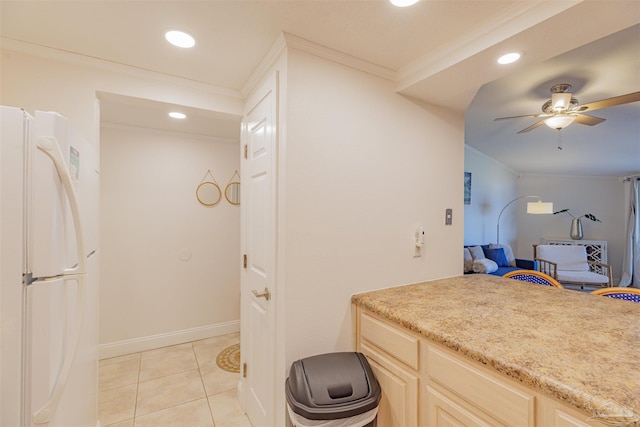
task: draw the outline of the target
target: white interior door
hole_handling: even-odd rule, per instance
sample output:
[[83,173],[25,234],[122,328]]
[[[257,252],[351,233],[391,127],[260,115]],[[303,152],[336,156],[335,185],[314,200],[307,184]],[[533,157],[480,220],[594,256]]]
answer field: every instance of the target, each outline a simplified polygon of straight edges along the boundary
[[241,396],[248,416],[253,426],[273,426],[275,417],[274,405],[275,351],[275,308],[274,301],[279,297],[275,281],[276,225],[275,164],[277,144],[276,126],[277,122],[277,94],[276,75],[257,92],[258,96],[243,120],[243,142],[245,153],[242,165],[242,203],[243,251],[246,257],[242,275],[241,351],[244,371],[241,386]]

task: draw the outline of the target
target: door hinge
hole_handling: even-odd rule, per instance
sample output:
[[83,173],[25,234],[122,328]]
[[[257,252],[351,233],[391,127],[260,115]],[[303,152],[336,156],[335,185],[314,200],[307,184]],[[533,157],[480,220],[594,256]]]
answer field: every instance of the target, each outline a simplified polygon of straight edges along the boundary
[[248,146],[246,143],[244,146],[244,158],[247,159],[248,157]]
[[248,261],[247,260],[247,256],[245,253],[243,256],[243,268],[247,268]]
[[243,363],[243,370],[242,368],[243,374],[242,372],[243,378],[245,378],[247,377],[247,363]]

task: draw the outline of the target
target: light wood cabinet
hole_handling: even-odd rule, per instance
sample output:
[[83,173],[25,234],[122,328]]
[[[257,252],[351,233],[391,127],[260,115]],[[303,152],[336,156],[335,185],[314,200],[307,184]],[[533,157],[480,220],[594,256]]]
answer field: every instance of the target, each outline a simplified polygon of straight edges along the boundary
[[460,356],[451,351],[439,348],[434,344],[426,348],[427,356],[426,368],[428,385],[437,384],[455,394],[459,396],[458,403],[465,402],[469,407],[478,409],[484,414],[499,422],[492,422],[493,425],[534,426],[535,410],[534,404],[535,398],[533,393],[506,380],[486,369],[482,369],[466,361]]
[[412,427],[416,426],[447,427],[525,426],[530,427],[581,427],[606,426],[581,412],[478,363],[458,353],[375,315],[354,305],[356,350],[365,354],[381,387],[382,397],[378,412],[377,427]]
[[395,426],[418,427],[419,376],[378,352],[365,345],[360,349],[367,357],[373,372],[381,387],[382,395],[378,413],[377,427],[391,427]]
[[[545,398],[544,406],[546,417],[544,420],[544,424],[553,427],[600,427],[606,425],[599,422],[594,417],[587,417],[579,411],[548,398]],[[616,420],[610,420],[609,426],[614,425],[622,426],[627,423],[621,422],[616,422]],[[543,425],[541,421],[538,425]]]
[[392,427],[396,426],[417,427],[419,419],[418,411],[419,393],[419,351],[420,339],[366,313],[362,312],[357,317],[358,332],[357,351],[361,352],[366,355],[373,371],[381,387],[382,396],[378,412],[377,427]]
[[445,390],[432,386],[427,385],[425,394],[423,399],[426,412],[425,413],[426,425],[432,427],[491,427],[501,425],[495,420],[482,413],[478,415],[476,410],[453,394]]

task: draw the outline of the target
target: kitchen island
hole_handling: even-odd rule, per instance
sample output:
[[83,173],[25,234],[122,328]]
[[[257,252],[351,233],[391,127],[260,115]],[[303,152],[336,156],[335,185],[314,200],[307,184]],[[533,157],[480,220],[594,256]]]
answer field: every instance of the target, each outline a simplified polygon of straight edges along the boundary
[[352,297],[357,350],[366,354],[381,384],[385,397],[380,408],[379,427],[387,425],[524,425],[537,426],[640,425],[640,304],[487,275],[478,274],[451,278],[357,294]]

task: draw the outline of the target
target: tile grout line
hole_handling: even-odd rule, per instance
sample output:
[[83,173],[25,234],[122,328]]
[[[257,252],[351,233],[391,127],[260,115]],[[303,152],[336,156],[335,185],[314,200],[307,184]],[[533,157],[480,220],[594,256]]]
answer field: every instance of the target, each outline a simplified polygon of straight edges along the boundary
[[142,357],[142,353],[139,353],[140,355],[138,362],[138,372],[136,386],[136,392],[134,408],[133,419],[133,427],[135,427],[136,421],[137,412],[138,398],[139,389],[140,381],[141,367]]
[[[204,397],[206,401],[211,423],[215,427],[216,423],[214,417],[213,411],[205,383],[203,368],[207,367],[208,355],[202,360],[198,359],[198,352],[196,348],[196,342],[193,341],[188,344],[190,344],[191,354],[195,359],[201,386],[204,392]],[[119,422],[130,420],[133,422],[134,427],[137,423],[137,418],[148,415],[148,414],[140,414],[138,406],[139,405],[140,389],[141,382],[142,366],[143,352],[137,352],[137,368],[135,397],[132,418],[128,418],[120,421]],[[182,402],[165,408],[159,409],[159,411],[167,409],[187,403],[199,400],[201,398],[195,398],[186,402]],[[220,390],[217,394],[226,392]],[[149,381],[157,379],[156,377],[152,379],[149,379]],[[158,411],[151,411],[150,414]]]
[[[191,345],[191,349],[196,362],[198,373],[204,393],[204,398],[207,402],[207,407],[209,408],[209,412],[211,419],[215,427],[215,423],[213,420],[213,414],[209,403],[207,394],[206,389],[200,368],[200,366],[192,341]],[[179,403],[144,414],[141,414],[140,417],[149,415],[158,412],[179,406],[187,403],[194,402],[202,398],[194,398],[194,399]],[[134,427],[135,425],[135,421],[138,417],[137,412],[137,400],[136,405],[134,420]],[[173,374],[165,375],[167,376],[179,374],[191,371],[189,370],[187,371],[183,371]],[[164,377],[158,377],[143,381],[151,381]],[[142,382],[138,380],[138,386]]]
[[212,408],[211,407],[206,387],[204,383],[203,373],[202,372],[199,359],[198,359],[196,350],[195,349],[194,342],[192,342],[192,347],[198,368],[198,370],[203,388],[205,396],[206,402],[213,425],[213,427],[215,427],[215,421]]

